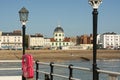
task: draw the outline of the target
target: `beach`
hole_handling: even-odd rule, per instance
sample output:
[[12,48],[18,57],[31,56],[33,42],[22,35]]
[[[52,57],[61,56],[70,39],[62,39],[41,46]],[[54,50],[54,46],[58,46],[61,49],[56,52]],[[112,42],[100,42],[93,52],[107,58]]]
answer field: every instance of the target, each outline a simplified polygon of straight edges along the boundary
[[[93,56],[93,51],[91,50],[26,50],[25,54],[26,53],[27,54],[31,54],[33,56],[34,60],[37,60],[45,62],[58,62],[62,61],[75,60],[92,60]],[[0,50],[0,60],[21,60],[23,53],[22,55],[22,50]],[[97,50],[97,59],[120,59],[120,50]]]

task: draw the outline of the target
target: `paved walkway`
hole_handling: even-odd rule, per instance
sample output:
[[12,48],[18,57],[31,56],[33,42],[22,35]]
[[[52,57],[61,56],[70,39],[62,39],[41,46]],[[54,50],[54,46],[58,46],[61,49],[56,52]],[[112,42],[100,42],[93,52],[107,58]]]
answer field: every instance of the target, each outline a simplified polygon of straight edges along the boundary
[[21,60],[0,60],[0,62],[21,62]]
[[22,80],[21,76],[0,76],[0,80]]
[[[22,76],[20,76],[21,74],[21,60],[0,60],[0,80],[22,80]],[[33,79],[25,79],[28,80],[35,80]],[[9,67],[8,68],[8,66],[9,66]]]
[[[18,64],[12,64],[18,62],[19,63],[21,62],[21,60],[0,60],[0,64],[1,66],[0,66],[0,80],[22,80],[21,76],[18,75],[18,72],[20,74],[21,68],[20,69]],[[10,66],[9,68],[8,66]],[[13,66],[11,67],[11,66]],[[22,67],[20,66],[20,67]],[[14,67],[12,68],[12,67]],[[18,66],[17,66],[18,65]],[[15,66],[16,66],[16,67]],[[17,73],[17,74],[16,74]]]

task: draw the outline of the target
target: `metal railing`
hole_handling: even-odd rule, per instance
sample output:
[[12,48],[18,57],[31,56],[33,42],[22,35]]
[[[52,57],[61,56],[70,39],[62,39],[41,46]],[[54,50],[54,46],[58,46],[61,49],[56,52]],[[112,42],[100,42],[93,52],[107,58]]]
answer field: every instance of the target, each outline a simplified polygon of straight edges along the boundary
[[[81,80],[79,78],[75,78],[73,75],[74,73],[73,72],[74,70],[78,70],[83,71],[92,72],[93,70],[89,68],[81,67],[73,66],[72,64],[68,65],[54,64],[56,63],[50,62],[52,63],[47,63],[43,62],[35,61],[36,66],[35,64],[36,71],[35,69],[36,75],[35,73],[36,78],[35,76],[36,80],[39,80],[39,74],[41,73],[45,75],[46,77],[47,78],[43,80],[53,80],[53,78],[54,76],[62,78],[65,78],[71,80]],[[110,71],[105,70],[97,69],[98,76],[98,80],[99,80],[99,74],[107,74],[108,78],[107,80],[119,80],[120,76],[120,72],[116,72]],[[68,75],[67,76],[65,75],[58,74],[54,73],[55,69],[55,67],[61,68],[65,68],[68,69]],[[42,71],[42,68],[40,71],[40,67],[39,69],[40,65],[44,65],[49,67],[51,69],[47,72],[48,71]],[[0,68],[0,71],[5,70],[13,71],[14,70],[21,70],[21,68],[12,68],[8,67],[10,68]],[[3,61],[6,62],[16,62],[14,61]],[[22,62],[20,61],[15,61],[18,62]]]
[[[44,80],[53,80],[53,76],[56,76],[61,78],[65,78],[71,80],[80,80],[82,79],[74,78],[73,75],[73,71],[74,69],[79,70],[91,72],[94,71],[92,69],[83,67],[78,67],[71,65],[73,64],[68,65],[54,64],[53,62],[49,63],[46,63],[37,61],[35,62],[36,64],[36,80],[39,80],[39,73],[41,73],[45,75],[46,76]],[[111,71],[103,70],[98,69],[97,71],[98,75],[98,80],[99,80],[99,76],[100,72],[102,74],[107,74],[109,78],[108,80],[118,80],[118,76],[120,76],[120,73],[119,72],[115,72]],[[57,74],[54,73],[54,67],[56,67],[67,68],[69,71],[68,75],[69,74],[68,76]],[[43,71],[39,70],[39,65],[45,65],[50,67],[50,71],[49,72],[45,71]]]

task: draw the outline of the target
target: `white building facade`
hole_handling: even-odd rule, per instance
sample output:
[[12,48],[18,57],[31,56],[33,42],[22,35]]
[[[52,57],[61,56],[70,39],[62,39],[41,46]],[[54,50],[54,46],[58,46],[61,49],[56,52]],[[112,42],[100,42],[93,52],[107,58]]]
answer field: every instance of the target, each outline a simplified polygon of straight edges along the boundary
[[111,49],[115,49],[120,47],[120,34],[112,33],[105,33],[101,35],[100,38],[100,44],[101,44],[103,48]]
[[50,38],[44,38],[44,48],[50,48],[51,46]]
[[1,49],[2,37],[2,32],[0,30],[0,47]]
[[1,34],[1,38],[0,47],[3,49],[20,49],[21,51],[22,47],[22,38],[21,31],[15,31],[13,32],[2,32]]
[[34,49],[40,49],[41,48],[50,46],[50,39],[42,37],[44,36],[40,34],[36,34],[34,35],[29,35],[28,44],[29,44],[29,48]]
[[61,48],[65,46],[69,46],[70,44],[70,38],[65,37],[64,31],[62,27],[59,25],[55,28],[55,29],[53,33],[53,38],[51,38],[51,47],[57,48]]
[[44,40],[43,35],[37,34],[33,35],[30,35],[29,38],[29,46],[30,48],[35,47],[40,47],[44,45]]

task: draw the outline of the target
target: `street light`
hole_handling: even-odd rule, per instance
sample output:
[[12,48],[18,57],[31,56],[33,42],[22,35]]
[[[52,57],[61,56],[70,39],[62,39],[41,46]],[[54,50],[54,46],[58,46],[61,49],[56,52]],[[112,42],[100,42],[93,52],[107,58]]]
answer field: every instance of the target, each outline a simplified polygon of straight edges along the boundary
[[[28,16],[29,12],[24,6],[21,10],[20,8],[19,14],[20,20],[22,24],[22,42],[23,52],[23,56],[25,53],[25,33],[26,25],[25,27],[27,20],[28,22]],[[22,80],[26,80],[26,79],[22,74]]]
[[25,31],[26,25],[25,27],[27,20],[28,22],[28,16],[29,12],[24,6],[19,12],[20,22],[21,20],[22,26],[22,34],[23,40],[22,38],[23,42],[23,45],[22,43],[23,49],[23,56],[25,53]]
[[89,4],[92,6],[93,10],[92,15],[93,13],[93,80],[98,80],[98,76],[97,67],[96,57],[97,53],[97,43],[96,45],[97,37],[97,21],[98,11],[97,10],[99,6],[102,2],[102,0],[88,0]]

